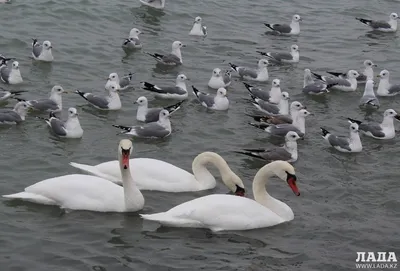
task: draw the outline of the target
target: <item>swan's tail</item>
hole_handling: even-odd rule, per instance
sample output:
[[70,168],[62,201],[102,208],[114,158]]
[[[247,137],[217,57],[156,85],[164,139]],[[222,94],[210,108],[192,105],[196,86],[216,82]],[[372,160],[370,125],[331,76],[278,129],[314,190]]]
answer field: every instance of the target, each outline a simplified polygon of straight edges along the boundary
[[52,200],[41,195],[31,193],[27,192],[19,192],[21,193],[17,193],[8,195],[3,195],[4,198],[13,199],[18,199],[35,203],[43,204],[48,205],[56,205],[56,202]]
[[166,226],[185,227],[202,227],[202,223],[189,219],[174,217],[173,217],[166,212],[160,212],[162,213],[150,214],[140,214],[141,217],[146,220],[154,221]]
[[115,177],[102,172],[99,170],[94,166],[93,166],[82,164],[77,163],[73,162],[68,163],[73,167],[77,168],[85,172],[86,173],[105,179],[117,184],[122,184],[122,181]]

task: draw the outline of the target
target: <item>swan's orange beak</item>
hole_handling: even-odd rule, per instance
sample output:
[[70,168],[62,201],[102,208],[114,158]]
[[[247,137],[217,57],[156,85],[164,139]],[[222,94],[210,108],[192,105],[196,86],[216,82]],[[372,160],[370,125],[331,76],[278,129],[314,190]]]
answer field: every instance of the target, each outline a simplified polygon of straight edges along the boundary
[[293,175],[288,177],[287,182],[289,186],[292,190],[296,196],[300,196],[300,193],[298,188],[296,184],[296,176]]
[[122,149],[122,164],[124,169],[128,169],[129,168],[129,164],[130,150],[128,149],[129,150]]

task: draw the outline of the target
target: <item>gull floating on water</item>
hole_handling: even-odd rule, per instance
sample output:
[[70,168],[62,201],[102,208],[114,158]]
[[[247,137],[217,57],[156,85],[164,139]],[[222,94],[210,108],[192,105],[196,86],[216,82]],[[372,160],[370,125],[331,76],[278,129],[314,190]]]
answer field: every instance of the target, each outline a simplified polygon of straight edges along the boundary
[[237,72],[241,78],[253,80],[262,82],[267,81],[269,77],[268,75],[268,71],[267,67],[269,63],[268,60],[264,59],[260,59],[257,63],[258,67],[257,69],[252,69],[244,67],[241,67],[231,63],[229,63],[232,69],[233,70]]
[[148,101],[146,97],[142,96],[141,96],[133,103],[138,105],[136,120],[148,123],[153,122],[157,122],[159,119],[160,112],[164,109],[168,111],[170,115],[179,109],[183,101],[181,101],[173,105],[162,108],[148,108]]
[[146,53],[154,58],[160,63],[167,65],[173,66],[174,65],[179,65],[183,64],[183,62],[180,48],[187,46],[183,44],[179,41],[174,41],[172,44],[172,49],[171,53],[165,55],[156,53],[152,54],[150,53]]
[[359,134],[359,127],[357,123],[354,123],[349,121],[350,123],[350,138],[340,137],[332,134],[327,130],[321,127],[322,137],[333,147],[337,150],[341,152],[361,152],[362,150],[362,145]]
[[196,97],[201,104],[202,105],[207,108],[215,110],[227,110],[229,107],[229,101],[227,97],[226,96],[227,92],[225,88],[219,88],[217,91],[216,95],[212,95],[200,91],[193,86],[192,85],[193,92]]
[[253,100],[252,104],[259,110],[265,113],[272,115],[288,115],[289,113],[289,101],[290,97],[288,92],[282,92],[281,94],[281,98],[279,102],[279,104],[274,104],[260,99],[250,94],[250,95]]
[[17,124],[25,120],[26,115],[29,108],[29,106],[26,102],[22,101],[16,104],[12,110],[4,109],[3,108],[0,112],[0,124]]
[[243,82],[243,83],[248,91],[249,91],[251,95],[262,100],[267,101],[274,104],[278,104],[279,103],[281,99],[281,95],[280,80],[275,78],[272,82],[272,86],[270,91],[264,91],[261,89],[253,86],[245,82]]
[[[62,94],[67,93],[69,91],[65,91],[61,86],[57,85],[51,89],[50,96],[49,98],[45,99],[28,100],[26,101],[31,108],[35,110],[41,111],[54,112],[58,112],[62,110]],[[18,98],[17,98],[17,100],[23,100]]]
[[291,63],[295,63],[299,62],[299,57],[300,59],[299,52],[299,47],[295,44],[290,47],[290,53],[274,53],[269,52],[255,51],[257,52],[264,56],[266,56],[271,60],[275,61],[276,62]]
[[380,96],[394,96],[400,93],[400,84],[390,84],[389,81],[390,74],[388,70],[382,70],[379,75],[376,76],[379,78],[380,78],[380,80],[377,91],[377,95]]
[[[358,83],[364,83],[369,79],[373,80],[374,76],[374,74],[373,67],[377,67],[376,63],[375,65],[371,60],[365,60],[363,63],[365,68],[364,70],[359,72],[359,76],[357,78]],[[326,72],[342,79],[347,79],[347,73],[335,72],[328,71]]]
[[257,128],[261,129],[274,136],[283,137],[290,131],[295,131],[300,137],[304,137],[305,133],[305,118],[311,114],[310,112],[305,109],[301,109],[298,113],[297,117],[293,119],[293,123],[291,124],[277,124],[277,125],[265,123],[248,123],[251,125]]
[[27,92],[25,91],[10,91],[0,88],[1,89],[0,92],[0,102],[3,102],[9,99],[10,98],[16,98],[14,97],[18,96],[22,93]]
[[17,61],[13,61],[11,67],[8,67],[7,64],[8,61],[12,60],[12,58],[5,58],[4,56],[0,56],[1,63],[0,64],[0,77],[1,81],[7,84],[13,84],[11,85],[22,83],[23,81],[20,71],[19,66],[19,62]]
[[52,54],[52,45],[50,41],[45,41],[44,40],[43,45],[39,43],[37,39],[31,39],[33,40],[32,45],[32,57],[36,60],[47,62],[51,62],[55,59],[54,58]]
[[175,86],[165,87],[159,87],[150,83],[146,82],[141,82],[143,89],[148,90],[155,93],[155,97],[167,99],[172,99],[183,100],[187,99],[188,95],[187,89],[185,81],[189,79],[183,74],[179,74],[176,79],[176,83]]
[[164,9],[165,5],[165,1],[167,0],[140,0],[140,2],[144,5],[157,9]]
[[266,26],[271,29],[275,32],[279,34],[296,35],[298,35],[300,32],[300,26],[299,22],[303,20],[302,19],[299,15],[295,14],[297,15],[293,15],[291,24],[290,25],[286,24],[273,24],[265,23]]
[[380,104],[378,98],[376,97],[373,89],[374,85],[374,81],[372,79],[368,79],[366,83],[365,88],[363,95],[360,100],[360,104],[359,102],[360,107],[368,107],[379,108]]
[[330,88],[338,84],[337,82],[336,82],[332,84],[327,84],[326,82],[319,80],[315,82],[312,76],[310,69],[305,69],[304,72],[304,76],[303,87],[302,92],[306,94],[313,95],[319,95],[324,94],[329,92],[329,88]]
[[217,68],[215,68],[212,73],[212,75],[208,83],[208,85],[210,88],[217,89],[224,87],[224,88],[229,86],[231,83],[231,73],[230,71],[226,71],[223,75],[221,69]]
[[56,135],[60,137],[67,138],[81,138],[83,135],[83,131],[80,124],[78,117],[78,114],[76,108],[69,108],[68,111],[68,119],[64,122],[55,116],[53,112],[50,113],[50,117],[48,118],[37,117],[37,118],[42,119],[46,122],[51,129],[52,132]]
[[136,126],[130,127],[118,125],[114,125],[112,126],[123,130],[121,134],[133,135],[133,136],[141,138],[164,138],[170,135],[172,130],[170,120],[169,121],[170,113],[166,110],[161,110],[159,114],[159,121],[155,122],[148,123],[141,126]]
[[297,144],[297,140],[301,138],[297,133],[293,131],[289,131],[285,136],[285,143],[283,147],[276,148],[270,149],[243,149],[243,151],[236,151],[236,153],[243,154],[253,157],[265,160],[270,162],[273,161],[280,160],[289,162],[293,162],[297,161],[298,157]]
[[107,85],[111,82],[115,82],[119,85],[119,89],[121,90],[125,90],[132,86],[131,84],[133,76],[133,73],[129,73],[129,74],[120,78],[117,73],[111,73],[107,79],[107,81],[105,87],[106,89],[107,87]]
[[354,119],[348,118],[348,120],[359,125],[359,129],[361,133],[367,136],[377,139],[391,139],[395,137],[395,130],[393,120],[394,118],[400,122],[400,117],[395,110],[391,109],[386,109],[383,115],[383,120],[381,123],[375,122],[365,123]]
[[103,110],[117,110],[121,109],[122,106],[120,98],[118,93],[119,89],[119,85],[115,82],[111,82],[111,83],[107,85],[108,96],[104,97],[99,96],[91,93],[88,93],[77,90],[74,92],[76,93],[86,100],[93,106],[96,108]]
[[139,34],[143,34],[142,33],[139,29],[135,28],[132,28],[130,31],[128,38],[124,40],[123,45],[122,44],[123,49],[131,50],[134,49],[138,49],[142,48],[142,44],[139,39]]
[[202,24],[202,18],[199,16],[198,15],[195,19],[193,26],[189,34],[189,35],[196,36],[206,36],[207,34],[207,27],[203,25]]
[[384,21],[377,21],[366,19],[356,17],[356,19],[365,24],[369,26],[374,30],[384,32],[396,32],[397,30],[397,26],[398,14],[396,13],[391,13],[389,17],[389,21],[388,22]]
[[298,114],[301,109],[306,109],[306,107],[302,105],[299,101],[295,101],[291,103],[290,108],[290,115],[272,115],[268,114],[263,116],[247,115],[259,122],[264,122],[270,124],[283,124],[287,123],[288,124],[292,124],[294,119],[296,118]]
[[358,72],[354,70],[350,70],[347,74],[347,78],[345,79],[341,79],[337,77],[334,77],[322,76],[313,72],[312,73],[316,78],[325,82],[329,85],[331,85],[330,89],[334,89],[344,91],[355,91],[357,88],[357,79],[355,79],[359,76]]

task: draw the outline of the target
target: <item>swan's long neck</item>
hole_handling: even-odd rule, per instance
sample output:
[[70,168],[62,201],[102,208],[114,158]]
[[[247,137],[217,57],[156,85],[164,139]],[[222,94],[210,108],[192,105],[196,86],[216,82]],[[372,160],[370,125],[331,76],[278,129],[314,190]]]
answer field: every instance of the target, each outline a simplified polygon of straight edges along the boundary
[[272,170],[271,165],[272,164],[268,164],[258,171],[253,181],[252,187],[255,201],[256,201],[287,221],[293,219],[294,215],[290,208],[284,203],[276,199],[269,194],[266,189],[266,185],[271,177],[275,175]]
[[377,93],[379,95],[383,95],[383,96],[388,94],[388,90],[390,87],[389,78],[384,78],[382,79],[381,79],[378,86]]
[[204,152],[197,156],[193,161],[192,166],[192,170],[194,175],[196,179],[199,183],[202,188],[212,188],[216,186],[216,181],[214,177],[206,167],[209,163],[215,166],[218,170],[221,176],[222,180],[225,184],[232,189],[236,189],[230,187],[233,184],[227,184],[226,181],[233,173],[228,165],[224,159],[220,156],[216,154],[208,152]]
[[120,157],[120,166],[122,179],[123,183],[124,197],[125,207],[127,211],[132,210],[137,210],[138,205],[139,206],[143,206],[144,204],[144,198],[142,194],[135,184],[132,178],[130,168],[125,169],[122,165],[122,162]]

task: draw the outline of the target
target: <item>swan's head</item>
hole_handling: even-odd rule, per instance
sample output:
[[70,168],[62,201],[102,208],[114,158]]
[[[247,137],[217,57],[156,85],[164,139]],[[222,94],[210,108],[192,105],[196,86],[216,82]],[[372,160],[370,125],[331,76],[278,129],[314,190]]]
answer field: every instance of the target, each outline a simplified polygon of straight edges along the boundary
[[293,192],[296,196],[300,196],[300,193],[296,183],[297,182],[297,178],[295,174],[295,170],[293,166],[287,162],[285,161],[275,161],[268,164],[272,169],[272,172],[282,180],[286,182],[292,190]]
[[294,14],[296,15],[293,15],[292,21],[297,22],[302,21],[302,17],[301,19],[300,15]]
[[124,139],[120,141],[118,149],[118,156],[120,162],[121,168],[126,169],[130,168],[129,167],[129,161],[130,155],[132,152],[132,143],[131,141],[127,139]]
[[272,82],[272,87],[280,87],[280,80],[278,79],[274,79]]
[[117,73],[111,73],[107,79],[107,80],[115,82],[119,82],[119,77]]
[[222,180],[227,187],[237,196],[245,196],[245,189],[244,185],[242,181],[235,173],[231,172],[231,173],[225,176],[222,176]]
[[43,48],[46,50],[48,50],[52,49],[52,46],[50,41],[44,41],[43,44]]
[[138,104],[140,106],[147,105],[148,103],[148,101],[146,97],[142,96],[138,98],[134,103],[134,104]]
[[375,65],[371,60],[365,60],[364,63],[363,63],[366,68],[369,67],[377,67],[376,63]]
[[212,76],[215,77],[220,77],[221,75],[221,69],[217,68],[213,69],[213,71]]
[[396,13],[391,13],[390,15],[390,19],[393,20],[397,20],[398,18],[398,14]]
[[389,79],[389,76],[390,74],[388,70],[382,70],[379,75],[376,76],[382,79]]

